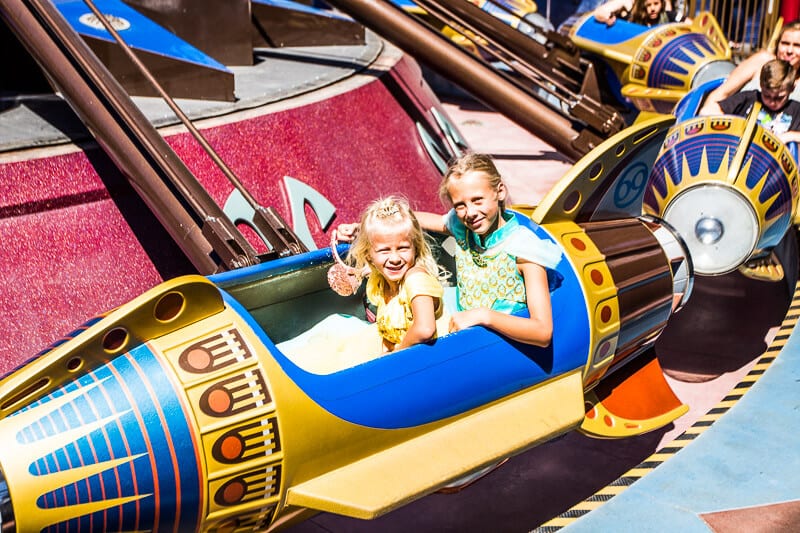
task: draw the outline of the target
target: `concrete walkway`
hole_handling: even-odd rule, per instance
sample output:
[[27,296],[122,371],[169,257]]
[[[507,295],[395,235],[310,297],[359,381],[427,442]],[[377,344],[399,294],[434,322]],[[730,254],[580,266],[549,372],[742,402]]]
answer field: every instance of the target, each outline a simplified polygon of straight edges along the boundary
[[481,104],[472,100],[443,97],[443,101],[446,112],[473,149],[477,152],[492,154],[509,190],[511,203],[535,205],[570,168],[571,164],[552,147],[503,116],[488,109]]

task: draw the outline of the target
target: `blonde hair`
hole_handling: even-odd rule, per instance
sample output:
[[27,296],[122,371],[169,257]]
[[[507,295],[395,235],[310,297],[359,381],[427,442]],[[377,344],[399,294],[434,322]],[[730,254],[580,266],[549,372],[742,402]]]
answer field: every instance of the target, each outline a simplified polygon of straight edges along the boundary
[[447,274],[437,263],[428,240],[417,219],[406,200],[397,196],[390,196],[372,202],[363,212],[359,224],[359,230],[348,252],[347,259],[359,272],[369,266],[370,272],[366,288],[367,296],[371,301],[376,302],[382,297],[387,284],[385,279],[369,260],[369,256],[372,243],[370,237],[376,226],[397,228],[398,232],[404,232],[413,246],[415,258],[413,266],[420,266],[431,275],[441,280],[445,278]]
[[[491,156],[487,154],[471,153],[467,153],[451,162],[440,184],[439,191],[439,195],[443,202],[451,205],[449,190],[449,186],[469,172],[480,172],[486,175],[489,186],[494,190],[497,191],[503,183],[502,177],[497,169]],[[504,201],[500,200],[499,204],[502,212],[505,208]]]

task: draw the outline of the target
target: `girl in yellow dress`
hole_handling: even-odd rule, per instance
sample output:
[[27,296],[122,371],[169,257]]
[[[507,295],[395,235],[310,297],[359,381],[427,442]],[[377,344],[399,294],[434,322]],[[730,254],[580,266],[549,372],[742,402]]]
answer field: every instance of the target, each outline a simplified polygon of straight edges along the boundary
[[364,212],[358,224],[341,224],[336,232],[345,240],[353,240],[346,259],[359,272],[368,272],[366,294],[371,303],[377,307],[376,322],[371,324],[357,318],[340,315],[331,315],[302,335],[278,345],[279,349],[303,369],[319,374],[327,374],[360,364],[390,352],[420,343],[430,342],[448,331],[449,320],[444,311],[442,278],[446,275],[439,267],[418,221],[405,200],[397,197],[389,197],[374,201]]
[[364,212],[356,229],[350,226],[345,232],[351,236],[355,230],[355,238],[347,256],[358,271],[367,267],[370,271],[366,288],[367,298],[377,307],[376,322],[384,352],[389,352],[419,343],[431,341],[447,330],[447,320],[443,318],[444,305],[440,269],[417,219],[406,201],[397,197],[389,197],[373,202]]

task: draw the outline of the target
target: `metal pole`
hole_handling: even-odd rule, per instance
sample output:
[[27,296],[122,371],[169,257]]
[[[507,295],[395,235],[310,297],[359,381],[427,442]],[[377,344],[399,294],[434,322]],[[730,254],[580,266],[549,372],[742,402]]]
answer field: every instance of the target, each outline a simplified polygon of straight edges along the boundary
[[359,22],[372,29],[402,49],[466,90],[474,96],[551,145],[568,158],[576,160],[585,153],[573,142],[578,136],[568,120],[539,102],[529,94],[473,56],[450,42],[444,37],[413,19],[401,10],[382,0],[327,0],[330,4],[350,15]]

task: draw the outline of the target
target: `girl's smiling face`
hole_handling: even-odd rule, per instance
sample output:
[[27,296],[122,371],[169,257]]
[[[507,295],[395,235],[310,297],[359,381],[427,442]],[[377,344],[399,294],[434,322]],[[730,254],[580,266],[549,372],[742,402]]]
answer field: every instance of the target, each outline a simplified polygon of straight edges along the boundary
[[399,284],[408,272],[415,265],[416,254],[413,244],[409,236],[409,229],[403,224],[376,224],[369,230],[369,259],[373,266],[387,281],[392,288],[396,290]]
[[779,59],[789,62],[793,68],[797,68],[800,63],[800,30],[785,30],[781,36],[778,43],[776,56]]
[[465,226],[479,236],[485,236],[491,233],[503,225],[500,202],[505,201],[506,191],[502,181],[497,189],[492,188],[487,175],[480,171],[469,171],[456,179],[452,179],[448,185],[448,192],[457,216]]

